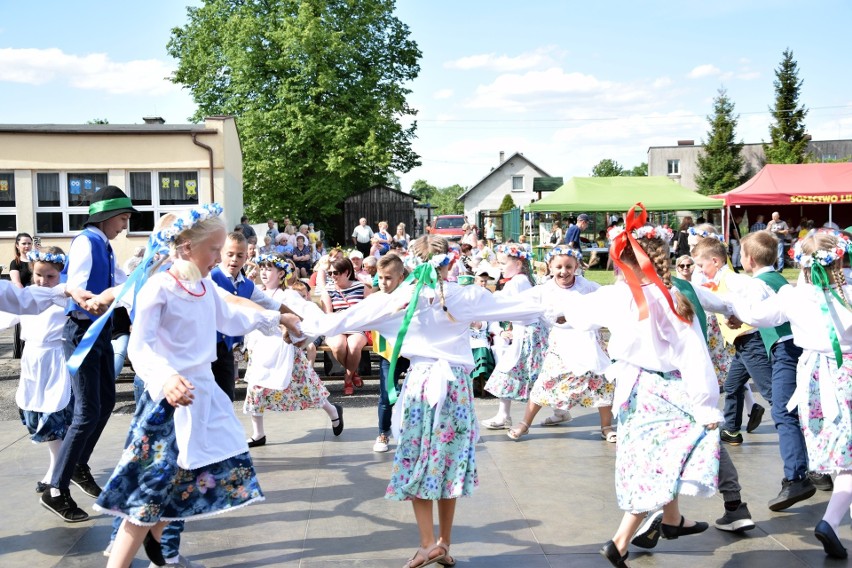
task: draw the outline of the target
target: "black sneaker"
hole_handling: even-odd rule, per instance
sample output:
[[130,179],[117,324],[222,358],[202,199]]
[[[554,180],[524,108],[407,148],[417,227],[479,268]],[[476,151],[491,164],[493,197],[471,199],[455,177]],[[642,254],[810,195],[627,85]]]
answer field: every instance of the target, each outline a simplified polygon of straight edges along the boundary
[[813,472],[808,472],[808,478],[817,490],[824,491],[833,491],[834,486],[833,481],[830,475]]
[[661,534],[660,526],[662,522],[663,513],[662,509],[648,515],[643,523],[637,531],[631,541],[631,544],[646,549],[653,549],[657,544]]
[[59,490],[59,495],[54,497],[51,493],[55,490],[51,488],[42,493],[40,500],[41,505],[49,510],[61,518],[66,522],[71,523],[81,522],[87,520],[89,516],[86,512],[79,508],[71,497],[69,489]]
[[720,435],[721,441],[733,446],[737,446],[743,444],[743,437],[739,431],[733,433],[727,430],[722,430]]
[[754,403],[751,410],[747,424],[746,428],[746,432],[750,433],[757,429],[761,422],[765,412],[765,408],[761,404]]
[[752,519],[746,503],[740,503],[737,509],[733,511],[725,510],[725,514],[720,518],[716,520],[714,526],[719,530],[731,532],[744,532],[755,528],[755,524]]
[[43,493],[50,488],[50,485],[39,481],[39,482],[36,483],[36,489],[35,489],[37,493]]
[[93,498],[98,498],[102,491],[91,474],[90,469],[87,465],[78,464],[75,467],[74,473],[72,474],[71,481],[87,495]]
[[788,508],[799,502],[810,498],[816,493],[816,489],[808,477],[798,480],[787,480],[786,478],[782,480],[782,488],[777,497],[769,501],[768,505],[770,510],[775,511],[780,511]]

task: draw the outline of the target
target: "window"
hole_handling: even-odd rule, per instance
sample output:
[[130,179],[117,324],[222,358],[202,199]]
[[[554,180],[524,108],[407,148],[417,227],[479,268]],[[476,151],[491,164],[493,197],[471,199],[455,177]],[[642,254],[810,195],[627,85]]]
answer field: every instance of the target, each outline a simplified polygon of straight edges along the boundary
[[199,205],[198,190],[198,171],[181,171],[159,172],[144,171],[142,172],[130,172],[128,176],[128,194],[140,214],[131,218],[129,225],[129,232],[149,232],[153,230],[156,222],[164,213],[177,211]]
[[667,160],[667,167],[668,175],[680,175],[679,165],[680,161],[678,158],[673,160]]
[[88,208],[98,192],[108,185],[108,174],[104,172],[36,172],[36,233],[41,234],[63,234],[81,230],[88,216]]
[[0,232],[17,232],[15,186],[14,173],[10,172],[0,172]]
[[512,176],[512,191],[515,192],[520,191],[524,191],[524,176]]

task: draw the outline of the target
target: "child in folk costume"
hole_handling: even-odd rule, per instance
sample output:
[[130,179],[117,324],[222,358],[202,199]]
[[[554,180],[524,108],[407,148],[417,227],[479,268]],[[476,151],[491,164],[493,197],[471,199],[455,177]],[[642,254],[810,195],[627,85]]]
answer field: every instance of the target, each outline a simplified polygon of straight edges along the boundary
[[[532,422],[542,406],[548,406],[567,414],[573,406],[579,404],[586,407],[596,407],[600,415],[602,439],[615,443],[616,434],[612,424],[612,405],[614,385],[602,376],[604,368],[609,367],[610,361],[603,349],[599,331],[586,331],[573,329],[561,320],[550,327],[547,337],[547,346],[541,371],[534,384],[524,418],[517,426],[507,432],[510,438],[517,440],[527,433]],[[561,244],[549,251],[546,260],[552,279],[523,294],[526,300],[531,298],[545,305],[559,305],[563,298],[588,294],[598,289],[599,285],[575,274],[582,261],[582,251]],[[555,419],[560,419],[563,415],[555,415]]]
[[[486,390],[500,399],[497,414],[493,417],[483,421],[482,425],[489,429],[509,429],[512,424],[510,413],[512,399],[527,402],[533,384],[538,376],[543,358],[542,344],[545,340],[541,324],[537,315],[523,320],[511,321],[511,330],[505,329],[499,334],[510,343],[496,352],[496,367],[485,386]],[[535,284],[530,269],[531,253],[517,244],[500,245],[498,252],[498,257],[502,265],[503,277],[508,279],[501,291],[494,293],[502,297],[512,298],[532,288]]]
[[628,212],[625,231],[612,235],[611,257],[627,281],[604,287],[593,293],[563,300],[564,315],[570,324],[580,329],[608,328],[611,333],[608,350],[615,363],[606,370],[606,377],[616,382],[614,402],[619,424],[616,463],[616,490],[618,502],[625,515],[613,538],[599,552],[615,566],[626,567],[628,544],[648,511],[663,507],[662,536],[670,539],[707,530],[707,523],[687,522],[679,512],[678,494],[712,496],[716,490],[719,453],[718,424],[722,417],[717,408],[718,386],[701,331],[693,321],[692,306],[679,292],[669,292],[669,229],[645,226],[646,215],[643,205],[639,204]]
[[[330,416],[334,435],[339,436],[343,430],[343,408],[339,405],[333,405],[328,401],[329,393],[317,375],[309,361],[305,350],[283,341],[278,337],[265,335],[257,330],[245,336],[245,344],[250,353],[245,379],[248,385],[243,411],[251,416],[253,433],[247,442],[249,447],[263,446],[266,442],[263,419],[265,411],[292,411],[313,408],[321,408]],[[287,277],[294,273],[294,266],[278,254],[274,253],[259,256],[254,262],[258,265],[265,294],[297,311],[299,307],[308,305],[298,292],[287,290],[285,283]]]
[[759,327],[777,326],[788,320],[792,329],[794,343],[803,349],[797,368],[797,387],[788,405],[788,409],[798,407],[807,449],[809,468],[819,473],[836,474],[833,493],[822,519],[815,528],[815,536],[822,544],[827,555],[836,558],[847,558],[847,553],[836,533],[852,502],[852,304],[852,290],[842,273],[843,258],[852,248],[848,238],[838,231],[826,230],[810,234],[797,242],[794,249],[795,259],[802,267],[806,282],[797,286],[783,286],[774,295],[758,303],[750,303],[746,298],[732,297],[735,313],[743,321]]
[[175,219],[173,225],[151,237],[152,245],[169,244],[174,262],[169,270],[152,275],[135,300],[135,320],[127,352],[146,388],[131,426],[133,431],[128,446],[95,506],[97,510],[124,518],[109,558],[108,567],[128,567],[146,534],[158,540],[165,524],[174,520],[193,520],[225,512],[263,499],[241,427],[228,397],[216,384],[210,367],[216,356],[216,330],[237,336],[259,328],[272,335],[280,333],[278,326],[283,316],[274,311],[262,311],[231,305],[220,298],[208,273],[219,262],[226,234],[219,204],[210,204]]
[[[48,470],[42,480],[36,483],[36,492],[41,493],[48,489],[60,447],[71,421],[73,414],[70,377],[65,362],[62,337],[64,325],[67,319],[62,306],[54,305],[37,315],[20,316],[21,336],[25,343],[21,359],[21,369],[19,385],[16,394],[16,402],[20,410],[22,421],[27,428],[34,443],[44,443],[48,450],[50,458]],[[66,257],[62,250],[56,247],[50,247],[37,251],[29,251],[26,259],[31,263],[32,283],[35,287],[49,288],[58,284],[61,272],[66,262]]]
[[[544,308],[515,298],[489,294],[477,286],[462,286],[445,282],[450,262],[447,240],[437,235],[425,235],[409,246],[409,261],[414,270],[411,277],[424,292],[412,298],[412,285],[402,285],[389,297],[382,295],[371,296],[349,310],[302,321],[302,332],[308,335],[331,334],[354,329],[374,329],[395,340],[393,352],[411,360],[411,366],[394,409],[393,422],[394,435],[399,441],[395,454],[391,480],[386,492],[387,499],[412,501],[420,536],[420,546],[405,566],[412,568],[438,563],[449,567],[456,563],[449,553],[456,498],[469,495],[478,483],[475,445],[478,433],[469,373],[474,365],[468,339],[469,322],[479,319],[517,321],[540,316]],[[438,502],[439,536],[436,541],[433,523],[433,500]],[[398,307],[410,301],[405,315]]]

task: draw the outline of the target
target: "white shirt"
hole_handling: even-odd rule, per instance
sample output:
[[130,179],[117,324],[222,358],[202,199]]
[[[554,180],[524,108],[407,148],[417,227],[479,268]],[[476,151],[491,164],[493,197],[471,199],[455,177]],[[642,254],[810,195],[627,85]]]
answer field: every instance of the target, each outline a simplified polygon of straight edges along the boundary
[[65,295],[66,284],[61,284],[51,288],[32,286],[24,288],[18,288],[8,281],[0,281],[0,311],[16,314],[38,314],[53,305],[65,306],[67,299]]
[[[91,242],[84,235],[73,239],[68,254],[67,277],[67,287],[72,288],[85,288],[89,278],[92,266]],[[114,286],[122,284],[127,280],[127,276],[123,270],[116,265],[114,253],[112,270],[114,275],[113,282]],[[97,235],[108,245],[109,241],[104,233],[95,226],[89,224],[88,229]],[[90,318],[89,314],[81,310],[75,310],[75,317]],[[69,306],[73,301],[68,299]]]
[[[268,310],[280,310],[281,302],[276,300],[271,296],[266,294],[255,284],[251,295],[248,299],[264,308]],[[224,275],[226,275],[236,287],[240,283],[245,281],[244,275],[240,272],[236,278],[232,277],[228,271],[225,265],[220,265],[219,267]]]
[[362,243],[369,243],[374,233],[369,226],[365,226],[357,225],[353,231],[352,237],[356,238],[357,242]]

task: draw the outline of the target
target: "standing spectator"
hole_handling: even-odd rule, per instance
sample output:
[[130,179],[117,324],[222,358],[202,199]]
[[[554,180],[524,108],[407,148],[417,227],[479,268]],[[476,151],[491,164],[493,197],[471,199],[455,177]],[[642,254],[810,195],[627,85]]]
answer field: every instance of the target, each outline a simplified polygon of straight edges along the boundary
[[[16,234],[15,245],[15,257],[10,263],[10,278],[13,284],[20,289],[30,285],[32,280],[32,273],[27,255],[33,247],[33,238],[27,233],[23,233]],[[23,351],[24,343],[21,337],[21,326],[19,322],[14,326],[13,341],[13,358],[20,359]]]
[[373,235],[378,237],[378,241],[381,248],[379,256],[385,255],[390,248],[390,244],[392,241],[392,237],[388,231],[388,224],[385,220],[378,223],[378,231]]
[[406,227],[404,223],[399,223],[397,227],[396,233],[393,237],[393,242],[399,243],[403,250],[407,250],[411,237],[406,233]]
[[677,235],[677,244],[675,254],[678,257],[685,256],[689,256],[690,248],[688,241],[689,233],[688,231],[690,227],[694,226],[694,219],[690,216],[685,216],[682,220]]
[[570,224],[567,230],[566,230],[564,244],[572,247],[577,250],[582,251],[581,237],[581,232],[587,229],[591,219],[586,213],[578,215],[576,224]]
[[496,233],[494,224],[493,220],[489,216],[486,220],[484,229],[485,233],[485,239],[487,242],[489,248],[494,248],[494,242],[496,237]]
[[519,241],[518,243],[521,248],[525,250],[529,253],[532,254],[532,246],[527,242],[527,238],[525,234],[521,234],[519,237]]
[[776,265],[776,269],[779,273],[784,269],[784,250],[790,231],[789,225],[779,217],[781,216],[777,211],[772,213],[772,218],[766,228],[778,238],[778,255]]
[[266,235],[270,237],[273,243],[275,243],[279,233],[278,229],[276,228],[274,219],[270,218],[267,222],[268,228]]
[[375,233],[371,239],[370,245],[369,255],[376,258],[380,258],[384,252],[380,237]]
[[321,231],[315,229],[314,223],[308,223],[308,231],[309,241],[312,246],[318,241],[321,240]]
[[247,239],[257,236],[255,231],[252,226],[248,222],[248,216],[242,216],[240,222],[239,228],[246,238]]
[[464,234],[461,239],[460,243],[468,244],[472,247],[476,246],[477,240],[477,236],[474,227],[466,224],[463,227]]
[[[561,243],[563,239],[563,232],[561,227],[561,223],[559,220],[555,220],[551,227],[549,242],[552,245],[557,245]],[[489,242],[489,247],[493,249],[493,246]]]
[[306,243],[306,239],[305,235],[300,233],[296,237],[296,246],[293,250],[292,259],[296,267],[297,273],[297,277],[302,278],[309,278],[312,267],[312,251],[310,245]]
[[371,228],[367,223],[366,218],[359,218],[359,225],[355,227],[351,236],[352,240],[356,247],[365,257],[370,254],[371,240],[374,234]]
[[764,221],[764,215],[757,215],[755,223],[750,226],[749,232],[751,233],[766,229],[768,227]]

